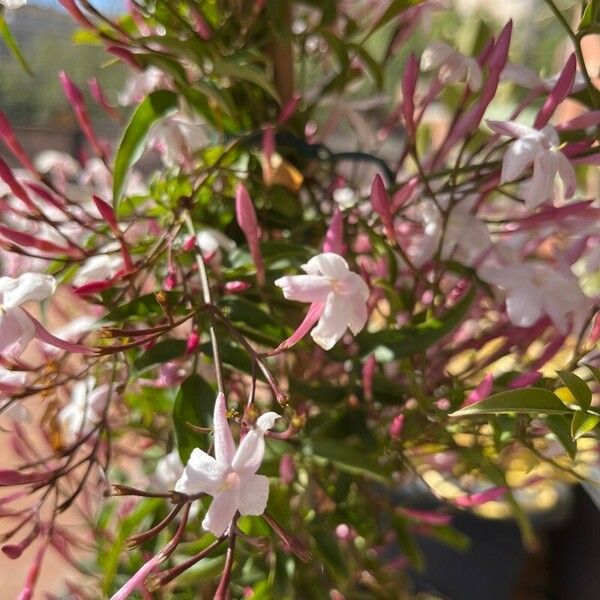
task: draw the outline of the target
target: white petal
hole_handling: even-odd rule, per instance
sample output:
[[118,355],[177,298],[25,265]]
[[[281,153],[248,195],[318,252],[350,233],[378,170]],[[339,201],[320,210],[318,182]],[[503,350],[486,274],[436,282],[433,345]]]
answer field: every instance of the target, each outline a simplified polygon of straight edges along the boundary
[[306,264],[301,267],[304,271],[310,275],[322,275],[328,278],[339,280],[343,280],[347,275],[349,268],[347,263],[344,258],[337,254],[333,253],[322,253],[309,260]]
[[421,69],[425,71],[437,68],[443,63],[449,59],[452,55],[456,54],[456,50],[447,44],[440,42],[431,42],[425,49],[422,54],[420,64]]
[[514,121],[503,121],[487,120],[486,123],[492,130],[501,135],[516,138],[528,138],[541,140],[542,137],[539,131],[530,127]]
[[502,80],[510,81],[523,87],[531,89],[542,87],[543,83],[542,81],[535,71],[525,66],[507,63],[500,76]]
[[237,489],[228,489],[218,493],[213,500],[202,523],[202,527],[212,533],[217,537],[223,535],[229,526],[235,513],[238,509],[237,493]]
[[476,60],[471,58],[467,60],[467,83],[470,90],[474,92],[478,92],[481,88],[482,84],[482,74],[479,65]]
[[528,286],[511,290],[506,302],[508,316],[512,323],[520,327],[529,327],[536,323],[542,315],[541,301],[537,292],[532,286]]
[[20,356],[23,352],[28,344],[33,338],[35,334],[35,328],[32,322],[24,311],[19,308],[15,308],[4,313],[0,312],[0,354],[14,358]]
[[315,342],[325,350],[331,349],[343,336],[348,326],[349,307],[349,303],[347,299],[336,294],[332,293],[328,297],[317,326],[311,332],[311,336]]
[[362,298],[358,297],[351,299],[348,305],[349,310],[348,313],[348,325],[353,334],[356,335],[363,329],[367,321],[368,315],[366,303]]
[[537,155],[544,150],[538,141],[525,138],[526,139],[519,139],[512,143],[505,153],[503,159],[501,178],[501,183],[509,182],[519,178],[534,160]]
[[527,207],[531,210],[547,201],[554,198],[554,183],[556,175],[557,167],[554,155],[551,151],[546,151],[537,155],[534,162],[533,175],[524,198]]
[[237,492],[238,496],[237,501],[238,509],[241,515],[262,515],[265,510],[269,494],[269,482],[268,478],[262,475],[253,475],[243,479],[238,487]]
[[263,432],[258,429],[251,429],[242,439],[232,462],[232,468],[235,472],[245,476],[256,473],[261,464],[264,457],[265,445]]
[[331,291],[331,282],[324,277],[317,275],[298,275],[296,276],[287,276],[280,278],[275,281],[275,285],[281,287],[285,298],[289,300],[293,300],[301,302],[306,302],[325,301],[326,297]]
[[353,272],[349,272],[346,277],[345,283],[348,288],[351,295],[355,295],[361,298],[365,302],[367,301],[370,295],[370,291],[368,286],[364,280],[361,276]]
[[2,303],[5,308],[13,308],[21,305],[31,300],[41,301],[53,294],[56,288],[56,282],[54,277],[37,273],[25,273],[19,277],[8,282],[4,281],[2,286],[3,298]]
[[274,412],[268,412],[259,416],[256,422],[255,427],[263,433],[272,429],[275,423],[281,416]]
[[555,151],[555,164],[564,187],[564,195],[566,199],[572,197],[576,190],[577,184],[575,171],[571,163],[565,155],[559,151]]
[[215,401],[213,421],[215,456],[216,460],[223,468],[227,468],[231,465],[235,452],[235,445],[227,418],[227,409],[225,397],[223,393],[219,393]]
[[224,472],[215,459],[199,448],[193,450],[182,475],[175,485],[175,490],[179,492],[187,494],[206,493],[214,496],[222,485]]

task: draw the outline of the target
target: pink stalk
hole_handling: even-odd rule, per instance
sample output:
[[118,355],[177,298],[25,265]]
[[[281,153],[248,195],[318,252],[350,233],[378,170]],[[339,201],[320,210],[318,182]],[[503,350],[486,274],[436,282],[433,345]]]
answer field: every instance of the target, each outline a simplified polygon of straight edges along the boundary
[[23,473],[17,470],[5,469],[0,469],[0,486],[13,486],[26,484],[43,481],[50,479],[51,473],[46,472],[42,473],[37,472],[35,473]]
[[111,288],[115,286],[117,282],[116,278],[110,278],[112,279],[91,281],[73,289],[73,292],[79,296],[83,296],[92,295],[103,291]]
[[77,5],[73,0],[58,0],[58,1],[82,27],[89,29],[96,29],[95,25],[83,14]]
[[0,135],[8,148],[24,167],[33,173],[37,173],[36,169],[29,157],[17,139],[10,123],[4,112],[0,111]]
[[55,256],[60,255],[66,255],[75,258],[82,258],[82,251],[73,247],[66,247],[55,244],[47,240],[41,239],[26,233],[15,231],[7,227],[0,225],[0,235],[10,241],[20,246],[27,248],[34,248],[41,251]]
[[157,567],[164,558],[163,553],[158,553],[142,566],[121,588],[118,592],[111,597],[111,600],[124,600],[130,596],[131,594],[142,586],[146,577]]
[[298,94],[294,94],[282,107],[277,119],[276,124],[277,126],[281,126],[285,124],[295,113],[302,97]]
[[342,255],[344,252],[344,241],[343,243],[344,226],[343,215],[340,209],[336,207],[325,235],[325,239],[323,245],[323,252],[330,252]]
[[39,210],[20,183],[16,179],[12,171],[6,162],[0,158],[0,178],[7,184],[14,196],[18,197],[32,212],[39,212]]
[[288,349],[297,343],[306,335],[319,319],[321,315],[324,306],[323,302],[313,302],[310,306],[304,319],[291,336],[284,341],[274,350],[268,354],[276,354]]
[[48,544],[46,543],[42,543],[39,548],[33,562],[30,567],[26,577],[25,583],[23,588],[15,600],[29,600],[32,598],[39,575],[41,567]]
[[96,195],[93,195],[93,200],[100,214],[106,221],[112,231],[120,241],[121,249],[126,273],[133,271],[133,262],[129,250],[118,225],[117,218],[112,207],[106,202]]
[[262,151],[266,162],[267,168],[270,173],[272,157],[275,152],[276,147],[275,144],[275,134],[274,129],[272,125],[268,125],[263,129],[262,142]]
[[95,151],[103,160],[107,160],[106,152],[95,134],[85,103],[84,97],[80,89],[74,83],[64,71],[59,71],[59,78],[65,94],[74,111],[74,113],[81,129]]
[[591,128],[600,125],[600,109],[595,111],[589,111],[556,126],[556,131],[566,131]]
[[396,244],[394,225],[389,200],[386,189],[381,177],[378,173],[374,179],[371,188],[371,203],[374,210],[379,216],[384,226],[386,237],[391,244]]
[[42,324],[23,309],[35,327],[35,337],[45,343],[72,353],[76,353],[86,355],[94,355],[94,350],[87,346],[64,340],[58,338],[45,329],[45,328]]
[[109,103],[99,82],[96,77],[93,76],[88,79],[88,87],[93,98],[109,116],[115,120],[120,121],[121,115],[117,109]]
[[251,287],[251,284],[245,281],[239,281],[230,281],[224,284],[224,290],[226,293],[235,294],[241,293],[247,290]]
[[200,338],[199,334],[195,331],[192,331],[189,335],[186,341],[186,347],[185,354],[190,355],[194,353],[197,349],[199,344]]
[[376,359],[374,354],[370,354],[362,366],[361,374],[363,391],[365,400],[372,401],[373,397],[373,384],[376,367]]
[[28,180],[25,184],[28,188],[41,198],[57,208],[62,210],[65,206],[65,203],[63,199],[55,196],[52,194],[41,185],[36,182],[29,182]]
[[419,177],[414,177],[399,188],[395,193],[392,198],[390,210],[393,215],[408,201],[419,184]]
[[463,407],[469,406],[482,400],[488,397],[492,391],[493,383],[493,375],[490,373],[488,373],[475,389],[470,392],[463,405]]
[[265,282],[265,268],[259,244],[259,232],[256,214],[252,201],[245,187],[241,183],[237,185],[236,196],[236,214],[237,222],[245,236],[254,262],[256,267],[258,285],[263,286]]
[[534,122],[534,128],[540,129],[547,124],[549,120],[560,103],[566,99],[572,88],[576,76],[577,64],[575,53],[571,53],[563,69],[554,86],[550,92],[544,104],[538,113]]

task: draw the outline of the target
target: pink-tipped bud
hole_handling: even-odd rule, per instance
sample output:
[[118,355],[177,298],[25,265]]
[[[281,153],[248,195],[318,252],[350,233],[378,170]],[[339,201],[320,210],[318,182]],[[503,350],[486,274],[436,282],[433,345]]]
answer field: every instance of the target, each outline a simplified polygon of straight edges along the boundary
[[192,331],[189,335],[186,342],[186,352],[185,350],[186,355],[193,354],[197,350],[199,343],[200,338],[198,333],[196,331]]
[[296,473],[296,469],[294,459],[291,454],[285,454],[280,458],[279,469],[279,476],[281,481],[286,485],[291,485],[295,479]]
[[399,440],[401,436],[404,424],[405,417],[402,413],[393,419],[389,429],[389,435],[392,440]]
[[354,532],[352,528],[345,523],[341,523],[336,527],[335,532],[337,538],[341,541],[347,542],[352,540],[356,537],[356,533]]
[[298,94],[294,94],[282,107],[276,122],[277,125],[280,126],[286,123],[295,113],[302,97]]
[[169,291],[173,290],[177,284],[177,274],[176,269],[171,265],[168,270],[167,275],[165,279],[165,289]]
[[107,51],[115,56],[135,70],[139,71],[143,70],[143,68],[135,54],[128,50],[119,46],[113,45],[109,45],[105,47]]
[[96,29],[95,25],[84,15],[76,4],[73,0],[58,0],[59,3],[82,27],[90,29]]
[[373,384],[376,367],[376,358],[374,354],[370,354],[365,361],[362,367],[361,373],[363,390],[365,400],[372,401],[373,397]]
[[191,8],[191,14],[193,19],[192,26],[194,30],[202,40],[207,41],[211,39],[213,35],[212,29],[204,17],[201,12],[194,8]]
[[242,293],[249,289],[252,286],[249,282],[238,280],[234,281],[225,282],[224,289],[225,292],[231,294],[237,294]]
[[0,158],[0,177],[8,186],[13,194],[18,198],[31,210],[35,212],[39,211],[25,190],[16,179],[12,171],[6,162]]
[[25,248],[34,248],[43,252],[56,256],[61,255],[65,255],[77,258],[81,258],[81,252],[78,248],[60,246],[44,239],[41,239],[29,234],[12,230],[4,226],[0,226],[0,236],[16,244]]
[[83,106],[85,102],[83,94],[79,88],[66,73],[65,71],[59,71],[59,79],[64,91],[65,95],[70,103],[76,108]]
[[415,110],[414,97],[419,70],[419,63],[414,55],[415,54],[411,54],[407,61],[402,79],[402,113],[407,134],[410,139],[414,139],[415,133],[414,108]]
[[493,375],[490,373],[488,373],[475,389],[472,390],[465,401],[462,407],[469,406],[486,398],[490,395],[493,387]]
[[116,216],[112,207],[105,201],[96,195],[93,195],[92,198],[95,205],[98,211],[102,217],[107,223],[112,230],[120,235],[120,231],[118,227]]
[[192,251],[196,248],[196,236],[191,236],[185,240],[182,245],[182,249],[187,252]]
[[323,252],[330,252],[338,254],[344,254],[344,244],[343,240],[344,228],[344,224],[343,215],[340,209],[336,207],[325,236],[325,239],[323,245]]
[[120,114],[118,110],[108,102],[108,101],[101,86],[96,77],[91,76],[88,80],[88,87],[93,98],[111,118],[118,120],[120,119]]
[[508,52],[512,35],[512,20],[509,20],[502,30],[494,47],[490,54],[489,65],[490,70],[499,75],[506,65],[508,58]]
[[241,183],[237,185],[236,194],[236,215],[237,221],[246,238],[257,272],[257,280],[260,286],[264,285],[266,277],[263,259],[259,244],[260,239],[257,219],[255,210],[251,199],[245,187]]
[[577,62],[575,54],[573,52],[569,57],[554,86],[550,92],[544,104],[538,113],[535,120],[534,125],[535,129],[540,129],[546,125],[560,103],[564,101],[568,96],[574,84],[577,70]]
[[89,282],[82,285],[73,289],[73,292],[79,296],[86,296],[95,294],[114,287],[116,282],[112,279],[106,280],[98,280]]
[[384,226],[386,235],[390,243],[395,243],[395,234],[393,220],[389,200],[385,186],[382,179],[379,174],[377,174],[372,184],[371,191],[371,203],[375,211],[379,216]]
[[34,540],[38,538],[40,531],[39,525],[36,524],[31,531],[22,541],[17,544],[6,544],[2,546],[2,551],[5,555],[11,559],[18,559],[21,555],[31,544]]
[[0,486],[13,486],[43,481],[51,477],[52,473],[48,472],[40,473],[21,473],[20,471],[8,469],[0,469]]

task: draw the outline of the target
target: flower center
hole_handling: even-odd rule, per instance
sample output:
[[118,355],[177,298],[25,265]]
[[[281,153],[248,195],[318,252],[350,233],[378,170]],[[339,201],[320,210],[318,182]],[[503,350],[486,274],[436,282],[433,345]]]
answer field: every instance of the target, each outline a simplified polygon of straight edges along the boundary
[[229,472],[226,476],[222,485],[219,491],[223,491],[228,490],[234,487],[238,484],[240,479],[238,474],[235,472]]

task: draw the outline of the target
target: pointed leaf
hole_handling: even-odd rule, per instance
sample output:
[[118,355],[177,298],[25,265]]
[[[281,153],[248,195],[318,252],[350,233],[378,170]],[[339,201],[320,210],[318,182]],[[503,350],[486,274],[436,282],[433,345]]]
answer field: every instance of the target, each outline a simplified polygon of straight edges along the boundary
[[590,407],[592,396],[591,391],[585,382],[579,377],[573,373],[566,371],[556,371],[573,396],[578,405],[585,411]]
[[595,428],[600,421],[600,416],[593,414],[589,414],[583,411],[577,411],[574,415],[571,424],[571,433],[573,440],[576,440]]

